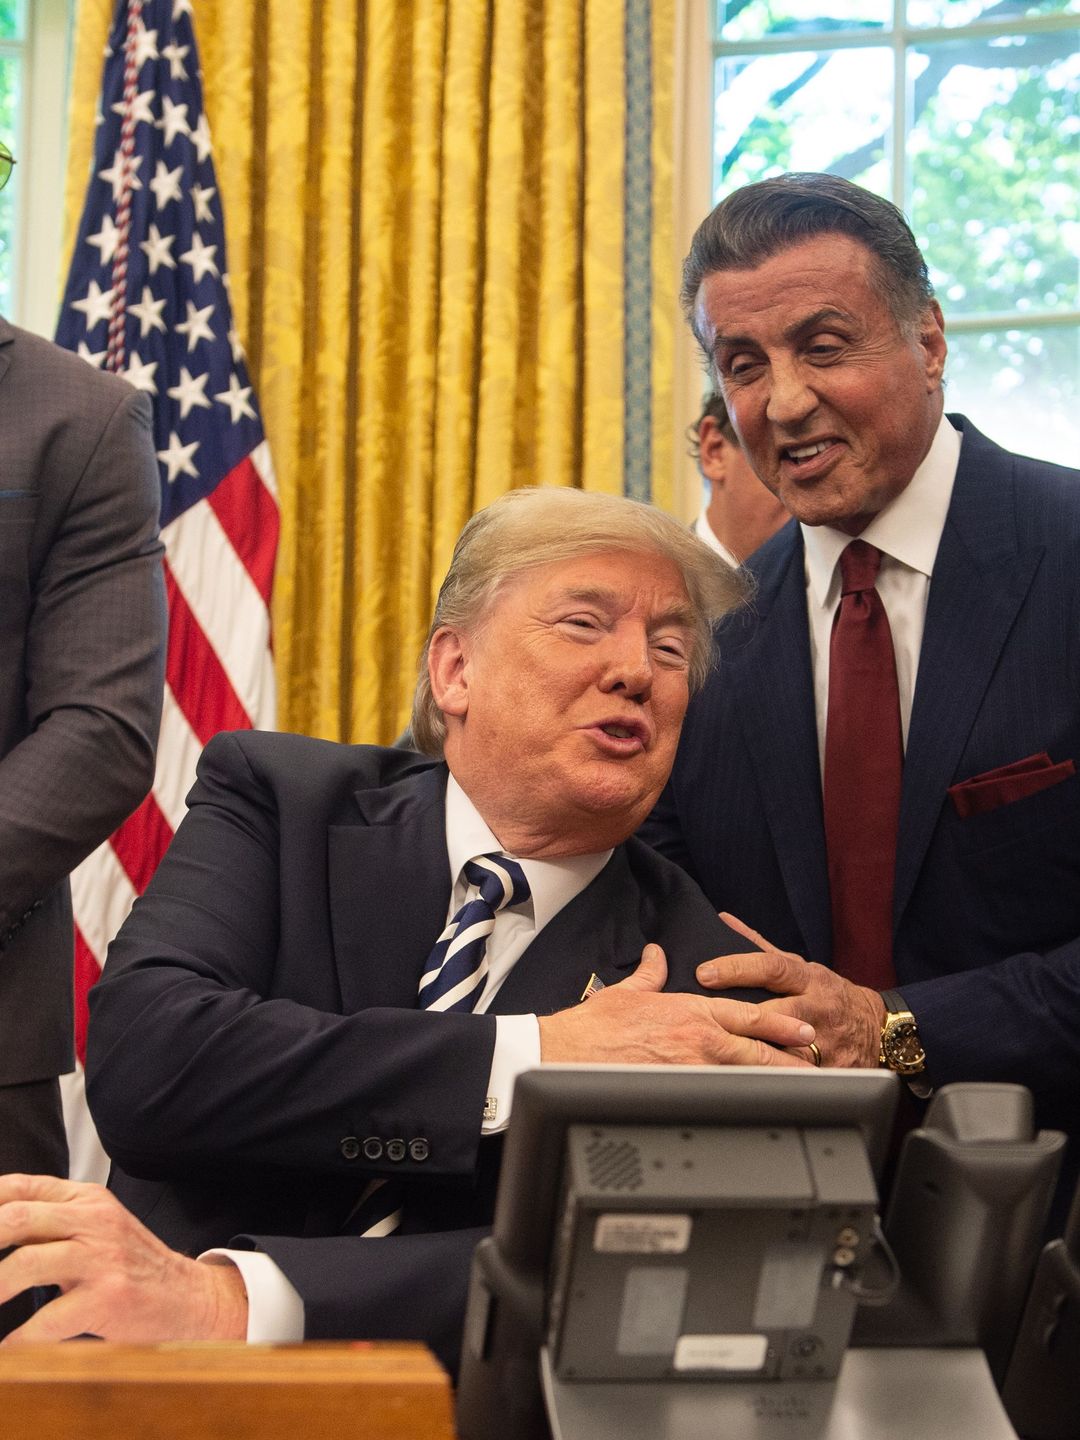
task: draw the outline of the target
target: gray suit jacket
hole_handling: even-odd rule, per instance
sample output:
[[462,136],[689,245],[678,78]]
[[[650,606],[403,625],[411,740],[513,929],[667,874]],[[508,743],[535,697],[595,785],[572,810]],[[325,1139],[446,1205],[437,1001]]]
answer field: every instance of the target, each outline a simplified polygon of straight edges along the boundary
[[152,780],[163,683],[165,607],[157,529],[159,486],[147,398],[117,377],[98,372],[79,358],[0,319],[0,1085],[54,1077],[72,1065],[72,921],[67,875],[140,803]]

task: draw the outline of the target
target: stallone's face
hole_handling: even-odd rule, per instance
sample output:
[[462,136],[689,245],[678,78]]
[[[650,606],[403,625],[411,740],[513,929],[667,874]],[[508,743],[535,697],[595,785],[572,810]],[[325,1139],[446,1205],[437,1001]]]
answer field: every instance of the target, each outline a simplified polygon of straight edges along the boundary
[[872,280],[873,255],[866,246],[846,235],[830,233],[793,245],[751,269],[714,271],[701,283],[696,304],[699,331],[708,343],[716,378],[740,442],[757,475],[795,517],[809,525],[828,524],[855,536],[906,487],[929,448],[942,412],[941,379],[946,351],[940,310],[934,302],[909,335],[900,329]]

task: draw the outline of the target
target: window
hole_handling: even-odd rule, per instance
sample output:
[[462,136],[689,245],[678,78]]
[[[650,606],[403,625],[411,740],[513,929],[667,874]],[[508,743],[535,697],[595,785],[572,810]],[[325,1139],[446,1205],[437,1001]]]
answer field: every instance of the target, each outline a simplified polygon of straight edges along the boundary
[[730,0],[715,9],[714,198],[739,185],[787,170],[829,170],[890,198],[905,211],[923,251],[945,316],[950,348],[946,406],[966,413],[995,440],[1019,451],[1076,466],[1080,443],[1080,172],[1080,62],[1076,0]]
[[54,329],[59,294],[59,265],[64,181],[64,126],[68,79],[68,51],[73,0],[0,0],[0,135],[17,159],[10,183],[0,195],[0,313],[49,336]]
[[[25,6],[22,0],[0,0],[0,136],[17,157],[20,131],[22,81],[25,62]],[[14,239],[16,220],[16,204],[21,178],[19,166],[15,166],[9,185],[0,194],[0,313],[12,314]]]

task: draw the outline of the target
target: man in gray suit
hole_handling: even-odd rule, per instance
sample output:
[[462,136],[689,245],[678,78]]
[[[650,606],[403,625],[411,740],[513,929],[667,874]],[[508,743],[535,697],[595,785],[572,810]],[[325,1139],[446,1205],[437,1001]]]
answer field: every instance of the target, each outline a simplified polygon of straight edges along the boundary
[[[72,983],[73,933],[68,873],[137,806],[151,785],[163,686],[165,608],[157,525],[160,487],[147,398],[118,377],[103,374],[55,345],[0,320],[0,897],[0,1171],[31,1170],[66,1176],[68,1160],[57,1078],[73,1065]],[[0,1335],[17,1323],[10,1307],[0,1307]]]

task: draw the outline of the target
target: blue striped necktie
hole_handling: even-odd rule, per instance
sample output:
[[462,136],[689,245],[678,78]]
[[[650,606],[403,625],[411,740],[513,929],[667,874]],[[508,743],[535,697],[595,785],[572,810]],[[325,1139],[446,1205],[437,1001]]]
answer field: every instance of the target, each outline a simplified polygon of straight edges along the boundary
[[420,1008],[444,1011],[472,1012],[483,991],[488,973],[487,942],[494,928],[498,912],[506,907],[523,904],[530,896],[528,883],[519,863],[497,853],[480,856],[466,862],[463,872],[470,886],[465,901],[442,932],[428,960],[419,985]]
[[[465,864],[463,873],[470,886],[465,899],[438,939],[427,962],[419,986],[419,1006],[429,1010],[471,1012],[483,993],[488,971],[486,948],[498,913],[507,906],[523,904],[530,896],[529,884],[519,864],[500,853],[478,856]],[[402,1185],[379,1178],[367,1183],[344,1228],[363,1237],[376,1238],[393,1234],[401,1224]]]

